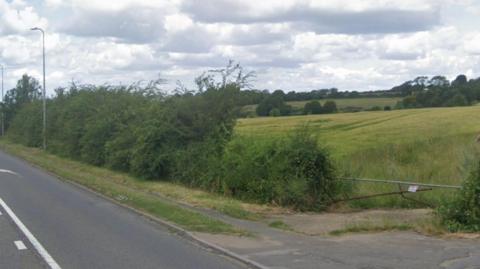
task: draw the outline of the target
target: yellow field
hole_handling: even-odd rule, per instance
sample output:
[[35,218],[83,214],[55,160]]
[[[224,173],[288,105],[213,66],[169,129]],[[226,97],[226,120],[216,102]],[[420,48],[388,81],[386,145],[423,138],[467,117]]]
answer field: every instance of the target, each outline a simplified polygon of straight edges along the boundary
[[[438,108],[369,112],[283,117],[272,117],[245,119],[239,120],[236,129],[238,135],[251,137],[253,139],[268,139],[274,136],[284,135],[299,125],[308,124],[316,135],[321,143],[329,148],[339,168],[340,173],[357,177],[363,177],[383,179],[395,179],[433,183],[460,184],[468,168],[468,163],[479,146],[475,141],[476,137],[480,134],[480,106],[470,107]],[[399,206],[397,199],[384,199],[378,202],[383,206]],[[385,188],[371,185],[362,187],[362,193],[371,193]],[[428,199],[434,200],[431,194],[425,194]]]

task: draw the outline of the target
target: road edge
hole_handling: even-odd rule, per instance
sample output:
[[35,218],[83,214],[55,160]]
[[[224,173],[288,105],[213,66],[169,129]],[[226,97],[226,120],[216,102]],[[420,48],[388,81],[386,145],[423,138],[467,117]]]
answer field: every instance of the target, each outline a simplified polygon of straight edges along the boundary
[[40,166],[32,163],[16,155],[9,152],[4,148],[0,148],[0,150],[17,159],[63,182],[93,194],[116,205],[124,208],[132,212],[167,228],[172,231],[177,235],[210,250],[215,251],[220,254],[233,259],[255,269],[270,269],[270,268],[233,252],[214,243],[212,243],[200,238],[189,231],[168,221],[162,219],[120,202],[114,199],[76,182],[60,176],[50,171],[44,169]]
[[103,194],[97,192],[85,186],[73,181],[59,177],[55,174],[49,173],[63,182],[66,182],[100,197],[126,209],[132,212],[148,219],[168,228],[168,229],[173,230],[174,233],[184,238],[199,244],[203,247],[213,250],[228,257],[232,258],[245,264],[253,268],[258,269],[271,269],[254,261],[235,253],[216,244],[212,243],[200,238],[189,231],[174,224],[168,221],[159,218],[135,208],[128,205],[122,203],[114,199]]

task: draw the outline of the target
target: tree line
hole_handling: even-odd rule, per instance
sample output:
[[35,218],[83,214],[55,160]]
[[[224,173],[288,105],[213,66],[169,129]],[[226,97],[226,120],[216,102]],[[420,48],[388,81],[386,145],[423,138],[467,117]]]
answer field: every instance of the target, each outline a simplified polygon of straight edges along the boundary
[[472,105],[480,101],[480,78],[468,80],[465,75],[459,75],[451,82],[443,76],[435,76],[431,78],[424,76],[418,77],[412,81],[408,81],[394,88],[394,90],[401,92],[405,96],[402,101],[398,102],[395,108],[411,108],[434,107],[469,106],[467,105]]
[[[326,150],[322,149],[315,137],[305,132],[299,132],[287,138],[271,139],[254,143],[232,143],[238,111],[242,105],[241,91],[248,83],[248,77],[238,65],[229,64],[225,69],[204,73],[196,79],[197,89],[192,90],[181,87],[169,95],[162,90],[162,80],[124,86],[98,85],[77,85],[73,83],[67,87],[55,89],[55,95],[47,99],[47,150],[53,154],[91,164],[129,173],[141,178],[152,180],[168,180],[251,201],[280,204],[305,209],[320,209],[332,202],[339,190],[334,168]],[[18,82],[15,88],[8,91],[2,109],[6,114],[7,138],[17,143],[32,147],[40,147],[42,143],[42,130],[40,88],[38,81],[25,74]]]
[[[384,107],[374,107],[367,109],[357,107],[343,108],[342,112],[357,112],[363,110],[386,110],[408,108],[437,107],[454,106],[464,106],[474,104],[480,100],[480,78],[468,80],[465,75],[459,75],[451,82],[443,76],[438,75],[430,78],[426,76],[420,76],[387,90],[371,91],[362,92],[354,91],[340,91],[336,88],[314,90],[306,92],[284,91],[279,89],[272,92],[265,90],[261,91],[257,90],[245,90],[240,93],[239,102],[242,106],[249,105],[256,105],[255,114],[253,115],[241,110],[240,117],[259,116],[280,116],[313,114],[334,113],[338,111],[336,103],[330,99],[355,98],[369,98],[402,97],[402,100],[393,107],[388,106]],[[291,101],[307,101],[302,109],[294,108],[287,103]],[[325,100],[323,107],[320,101]]]

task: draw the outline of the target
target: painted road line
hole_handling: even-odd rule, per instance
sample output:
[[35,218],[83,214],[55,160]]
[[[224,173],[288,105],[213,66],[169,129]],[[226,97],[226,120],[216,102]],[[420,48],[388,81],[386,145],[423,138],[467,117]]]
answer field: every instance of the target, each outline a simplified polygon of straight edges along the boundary
[[16,246],[18,250],[26,250],[27,248],[23,242],[21,241],[14,241],[14,243]]
[[0,169],[0,173],[6,173],[18,176],[19,177],[21,176],[17,173],[10,170],[4,169]]
[[49,266],[52,269],[61,269],[61,268],[46,250],[34,236],[21,221],[1,198],[0,199],[0,205],[4,210],[10,217],[18,227],[24,234],[36,250]]

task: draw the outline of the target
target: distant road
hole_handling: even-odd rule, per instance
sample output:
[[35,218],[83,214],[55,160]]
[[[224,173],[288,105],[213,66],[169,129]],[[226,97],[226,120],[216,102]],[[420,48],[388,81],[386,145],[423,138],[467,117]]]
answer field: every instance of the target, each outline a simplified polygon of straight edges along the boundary
[[100,269],[113,268],[117,269],[168,268],[226,268],[245,268],[236,262],[203,249],[171,233],[167,229],[123,208],[86,191],[63,182],[23,162],[0,151],[0,268],[20,269],[25,268],[59,268]]

